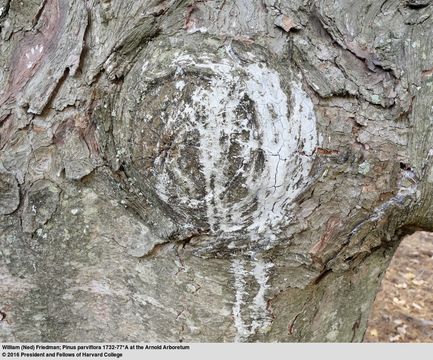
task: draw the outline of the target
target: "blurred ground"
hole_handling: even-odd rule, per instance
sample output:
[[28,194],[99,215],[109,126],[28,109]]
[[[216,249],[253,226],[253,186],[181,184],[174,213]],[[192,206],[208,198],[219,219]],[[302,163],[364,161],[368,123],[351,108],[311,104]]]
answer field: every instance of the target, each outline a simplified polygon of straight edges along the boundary
[[433,234],[429,233],[419,232],[402,241],[382,282],[382,289],[378,294],[369,321],[369,326],[365,335],[364,342],[433,342]]

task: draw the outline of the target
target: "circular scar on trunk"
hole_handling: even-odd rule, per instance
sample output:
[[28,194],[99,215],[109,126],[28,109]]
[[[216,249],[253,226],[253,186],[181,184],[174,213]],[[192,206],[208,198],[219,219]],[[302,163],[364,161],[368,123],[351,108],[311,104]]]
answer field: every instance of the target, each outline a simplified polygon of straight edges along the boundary
[[158,197],[180,214],[208,225],[210,234],[231,237],[244,237],[257,242],[273,242],[282,227],[288,225],[291,219],[291,207],[295,199],[311,181],[310,173],[316,148],[320,143],[312,101],[303,89],[299,78],[293,75],[289,78],[280,76],[279,72],[261,61],[241,65],[236,61],[228,58],[215,60],[206,55],[196,58],[177,52],[163,70],[148,62],[143,64],[140,70],[140,76],[147,79],[137,92],[143,100],[131,99],[126,101],[126,122],[130,124],[130,141],[126,142],[120,137],[116,143],[124,145],[117,150],[129,164],[151,185]]

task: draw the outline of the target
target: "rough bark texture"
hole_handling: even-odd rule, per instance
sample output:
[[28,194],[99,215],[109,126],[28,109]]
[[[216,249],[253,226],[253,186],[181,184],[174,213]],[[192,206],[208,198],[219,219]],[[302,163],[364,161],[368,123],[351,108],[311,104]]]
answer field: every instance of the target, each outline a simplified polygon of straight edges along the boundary
[[0,341],[361,341],[377,286],[402,236],[418,228],[431,229],[433,184],[431,115],[433,92],[433,6],[430,0],[213,0],[92,0],[0,0],[0,217]]

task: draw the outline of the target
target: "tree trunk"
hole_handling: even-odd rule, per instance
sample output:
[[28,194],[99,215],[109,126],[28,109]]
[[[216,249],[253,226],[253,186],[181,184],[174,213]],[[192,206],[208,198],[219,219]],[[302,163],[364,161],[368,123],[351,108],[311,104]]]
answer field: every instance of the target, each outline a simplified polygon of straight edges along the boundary
[[379,282],[401,237],[417,229],[431,230],[433,221],[433,190],[431,112],[433,89],[433,9],[430,0],[193,0],[87,0],[0,0],[1,47],[0,60],[0,341],[213,341],[361,341]]

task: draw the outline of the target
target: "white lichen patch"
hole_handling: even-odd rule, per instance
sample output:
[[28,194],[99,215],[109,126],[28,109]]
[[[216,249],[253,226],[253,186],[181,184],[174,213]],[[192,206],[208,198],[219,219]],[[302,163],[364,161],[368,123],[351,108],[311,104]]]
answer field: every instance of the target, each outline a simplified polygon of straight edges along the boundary
[[205,27],[197,27],[194,23],[188,30],[187,28],[187,33],[191,34],[194,33],[200,32],[201,33],[207,33],[208,31],[209,30]]
[[177,90],[182,91],[186,84],[185,85],[185,81],[181,80],[180,80],[176,82],[175,86]]
[[237,333],[235,339],[236,342],[238,342],[245,338],[250,334],[245,323],[242,317],[241,310],[244,304],[244,299],[243,299],[246,294],[245,289],[245,279],[246,273],[244,269],[244,262],[239,259],[235,259],[232,263],[231,269],[233,273],[234,277],[235,299],[233,306],[233,311],[234,323]]
[[[268,271],[273,265],[262,260],[253,260],[249,262],[238,259],[233,259],[231,267],[231,271],[234,277],[235,301],[234,300],[232,311],[234,319],[234,325],[236,329],[236,335],[234,341],[239,342],[246,341],[251,336],[259,332],[264,333],[267,331],[271,323],[270,315],[267,307],[267,303],[265,297],[269,287],[268,280],[269,280]],[[254,297],[246,291],[246,283],[248,277],[252,278],[251,281],[255,281],[259,287],[257,292]],[[253,267],[251,271],[246,271],[248,265]]]
[[265,298],[266,293],[269,287],[268,280],[269,280],[268,271],[274,264],[264,262],[263,260],[257,260],[254,265],[253,274],[256,281],[259,286],[259,290],[254,298],[253,302],[250,306],[253,314],[253,319],[250,332],[255,333],[258,331],[264,333],[266,332],[271,322],[267,306],[267,302]]
[[369,162],[365,161],[359,165],[358,168],[358,173],[363,174],[361,175],[366,175],[370,170],[370,166]]
[[43,49],[44,49],[43,45],[35,45],[37,46],[31,48],[30,51],[26,52],[25,55],[27,61],[26,65],[27,69],[28,69],[32,68],[37,61],[41,57]]
[[[308,95],[304,92],[298,79],[293,79],[290,83],[291,97],[283,90],[278,72],[261,63],[252,63],[243,67],[229,58],[215,63],[205,57],[199,61],[194,60],[188,55],[179,55],[172,64],[180,77],[188,67],[214,73],[208,83],[196,86],[189,101],[180,103],[176,112],[166,120],[166,125],[182,123],[177,130],[179,134],[197,129],[200,138],[199,153],[200,163],[206,186],[206,197],[198,201],[206,204],[208,222],[212,231],[230,233],[240,231],[246,231],[252,240],[267,242],[274,240],[276,230],[281,224],[290,222],[290,208],[293,201],[310,181],[309,173],[311,169],[314,151],[319,142],[313,105]],[[157,186],[160,196],[167,200],[167,185],[170,181],[168,173],[160,172]],[[184,80],[178,80],[174,86],[180,93],[184,88]],[[170,168],[170,172],[182,179],[183,174]],[[193,200],[187,196],[179,203],[187,203]],[[188,183],[188,178],[184,175],[183,182]],[[156,166],[161,163],[156,158]],[[233,169],[234,162],[238,168]]]

